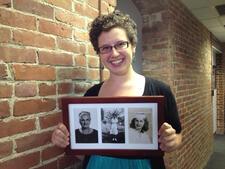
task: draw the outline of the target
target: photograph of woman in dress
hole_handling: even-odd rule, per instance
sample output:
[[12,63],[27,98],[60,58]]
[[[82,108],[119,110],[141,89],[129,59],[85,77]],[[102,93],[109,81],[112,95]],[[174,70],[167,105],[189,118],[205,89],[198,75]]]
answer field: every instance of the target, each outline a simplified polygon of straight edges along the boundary
[[102,125],[102,142],[105,143],[125,143],[125,134],[124,115],[124,109],[122,108],[103,108],[101,109]]
[[148,114],[141,112],[136,112],[130,123],[129,134],[129,143],[141,144],[145,144],[152,143],[152,136],[150,130],[149,121],[147,117]]

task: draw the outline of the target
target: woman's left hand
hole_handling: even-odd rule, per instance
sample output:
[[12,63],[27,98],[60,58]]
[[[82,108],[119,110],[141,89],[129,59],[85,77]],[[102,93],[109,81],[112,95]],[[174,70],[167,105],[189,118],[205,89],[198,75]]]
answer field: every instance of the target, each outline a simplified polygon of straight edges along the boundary
[[177,134],[175,130],[171,125],[167,123],[163,123],[159,130],[159,141],[161,150],[167,152],[171,152],[177,149],[180,145],[182,141],[182,136],[181,134]]

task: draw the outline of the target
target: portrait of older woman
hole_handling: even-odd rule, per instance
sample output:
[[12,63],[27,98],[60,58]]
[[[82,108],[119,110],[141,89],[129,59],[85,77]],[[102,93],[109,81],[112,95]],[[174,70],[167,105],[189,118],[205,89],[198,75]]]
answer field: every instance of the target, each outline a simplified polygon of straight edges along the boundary
[[75,132],[76,143],[98,143],[98,131],[90,127],[91,121],[91,117],[90,112],[86,111],[81,111],[79,114],[79,118],[80,128],[76,129]]
[[129,131],[129,142],[131,143],[140,144],[138,143],[143,144],[152,143],[151,138],[152,137],[149,130],[149,122],[147,118],[146,113],[140,112],[136,112],[138,113],[135,113],[132,119],[131,119]]

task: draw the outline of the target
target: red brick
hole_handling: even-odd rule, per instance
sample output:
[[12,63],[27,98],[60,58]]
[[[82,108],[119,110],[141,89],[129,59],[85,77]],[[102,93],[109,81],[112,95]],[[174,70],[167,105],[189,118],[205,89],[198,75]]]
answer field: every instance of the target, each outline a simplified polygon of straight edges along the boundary
[[94,56],[95,54],[96,56],[96,53],[92,45],[88,45],[88,52],[89,54]]
[[62,0],[64,1],[60,0],[46,0],[47,2],[53,5],[63,8],[68,10],[72,10],[72,0]]
[[46,20],[40,19],[39,24],[39,31],[44,33],[51,34],[59,36],[68,38],[72,38],[72,29],[69,27],[62,24],[57,23],[48,21]]
[[37,95],[37,87],[35,83],[20,83],[16,85],[15,88],[15,96],[20,97],[32,97]]
[[81,16],[85,16],[85,9],[84,4],[80,3],[75,3],[75,8],[74,6],[76,13],[77,13],[81,15]]
[[53,7],[48,6],[32,0],[26,1],[28,0],[15,0],[13,1],[14,3],[13,7],[18,10],[25,12],[31,13],[34,14],[47,18],[53,19]]
[[99,7],[99,2],[98,4],[99,0],[88,0],[88,4],[96,9],[100,8]]
[[11,7],[11,0],[0,0],[0,6],[7,7]]
[[96,57],[90,57],[92,56],[88,57],[88,66],[91,68],[98,68],[99,66],[99,57],[94,56]]
[[11,33],[9,29],[5,28],[0,28],[0,43],[6,43],[10,41],[11,37]]
[[92,19],[95,19],[99,14],[98,10],[95,9],[87,5],[86,4],[85,12],[85,16],[87,16]]
[[[210,79],[210,69],[205,69],[211,67],[211,54],[210,49],[212,44],[210,41],[211,37],[209,33],[191,14],[181,3],[180,1],[169,1],[170,3],[155,1],[142,1],[140,6],[145,6],[146,11],[142,14],[147,18],[143,20],[143,52],[144,74],[164,81],[169,84],[177,83],[171,86],[178,101],[180,115],[184,131],[183,140],[183,146],[174,153],[170,154],[164,158],[166,164],[166,168],[177,168],[188,169],[201,168],[207,161],[212,151],[212,139],[213,139],[211,118],[209,114],[211,114],[211,96],[209,96],[211,88]],[[177,82],[175,81],[182,81],[182,83]],[[224,103],[224,95],[223,97],[223,105]],[[193,161],[190,165],[189,161]]]
[[12,141],[8,141],[6,142],[0,143],[0,158],[2,158],[10,155],[11,154],[12,154],[13,145]]
[[13,89],[12,85],[6,84],[0,84],[0,98],[8,98],[12,97]]
[[34,168],[35,169],[57,169],[57,161],[55,161],[45,164],[42,165],[42,166]]
[[35,119],[22,120],[14,119],[6,122],[2,121],[0,123],[1,132],[0,130],[0,138],[8,136],[11,136],[17,134],[26,132],[31,131],[35,129]]
[[100,76],[99,75],[99,69],[89,69],[88,74],[88,79],[93,80],[99,80]]
[[73,56],[71,54],[63,53],[59,53],[53,52],[55,53],[51,52],[39,51],[38,54],[39,62],[40,64],[53,65],[58,65],[69,66],[73,65]]
[[80,44],[80,51],[82,54],[86,54],[86,46],[84,44]]
[[22,169],[28,169],[40,163],[40,152],[35,152],[33,153],[28,154],[20,156],[19,156],[13,159],[0,163],[0,168],[3,169],[15,169],[15,166],[17,166]]
[[40,134],[35,134],[23,137],[15,140],[16,144],[16,152],[20,153],[21,152],[36,148],[50,143],[52,131],[47,131],[49,132],[38,133]]
[[86,25],[85,21],[82,17],[82,16],[77,15],[73,15],[75,14],[67,11],[57,10],[55,12],[55,16],[56,20],[57,20],[64,23],[69,24],[75,27],[82,28],[80,29],[85,29]]
[[0,118],[2,118],[10,116],[10,109],[9,102],[7,101],[1,101],[0,104]]
[[[16,101],[14,104],[14,116],[18,116],[37,113],[43,112],[46,112],[54,110],[56,107],[56,101],[52,99],[36,99],[32,100],[24,100]],[[24,108],[25,106],[26,108],[26,109]]]
[[60,158],[59,158],[58,162],[59,166],[60,169],[66,168],[70,166],[75,163],[77,159],[73,156],[64,156]]
[[40,84],[39,85],[39,95],[41,96],[45,96],[56,95],[56,85],[54,84],[48,84],[42,83]]
[[93,8],[88,5],[85,5],[80,3],[76,3],[75,6],[75,11],[82,16],[87,16],[92,19],[96,18],[98,15],[98,10]]
[[45,161],[60,155],[61,154],[65,153],[64,152],[64,149],[59,147],[53,146],[54,147],[49,147],[43,150],[42,153],[42,159]]
[[55,80],[56,77],[55,70],[54,68],[45,66],[27,65],[13,65],[13,69],[15,78],[15,80]]
[[55,126],[60,122],[62,122],[62,113],[60,112],[61,113],[56,113],[43,116],[44,117],[39,117],[40,125],[42,129],[51,127]]
[[[58,108],[61,109],[62,109],[62,102],[60,97],[59,96],[57,100],[58,102]],[[63,97],[62,96],[62,98],[63,98]]]
[[6,10],[2,8],[0,10],[0,22],[1,24],[16,27],[23,28],[31,30],[36,30],[36,18],[34,16],[30,16],[26,15],[13,11]]
[[0,79],[6,79],[8,75],[7,70],[7,65],[5,64],[0,64]]
[[83,54],[79,55],[76,55],[75,58],[75,64],[76,66],[80,66],[85,67],[86,65],[86,59],[85,55],[81,55]]
[[82,41],[81,42],[85,41],[89,41],[89,37],[87,32],[82,32],[79,30],[75,30],[74,38],[78,41]]
[[5,62],[9,62],[26,63],[35,63],[36,61],[36,55],[35,50],[31,49],[14,48],[12,47],[4,47],[0,46],[1,60],[3,60]]
[[108,8],[110,8],[108,4],[109,3],[104,2],[106,1],[101,1],[101,12],[104,16],[104,14],[108,14],[110,9]]
[[71,83],[59,83],[58,86],[58,94],[71,94],[73,91],[73,84]]
[[13,41],[16,43],[21,44],[19,45],[31,46],[43,48],[54,49],[55,47],[55,41],[53,37],[47,36],[42,34],[30,32],[28,31],[18,30],[14,30],[13,33]]
[[87,76],[86,69],[82,68],[62,68],[58,69],[58,72],[57,72],[59,80],[70,79],[74,80],[77,79],[86,79]]
[[57,40],[57,46],[61,49],[69,52],[78,53],[80,52],[80,46],[77,42],[70,40],[59,38]]
[[168,47],[168,42],[164,43],[160,43],[152,45],[152,49],[167,49]]
[[80,93],[84,94],[87,90],[88,89],[92,86],[90,84],[82,83],[75,83],[75,89],[74,89],[76,94],[82,94]]

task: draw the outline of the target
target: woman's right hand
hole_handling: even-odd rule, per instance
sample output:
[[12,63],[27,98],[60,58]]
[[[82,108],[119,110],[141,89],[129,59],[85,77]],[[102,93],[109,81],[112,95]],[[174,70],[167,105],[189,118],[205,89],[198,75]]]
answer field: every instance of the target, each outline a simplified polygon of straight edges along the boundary
[[69,133],[67,128],[63,123],[59,123],[54,131],[53,131],[51,140],[53,144],[59,147],[64,148],[69,145]]

